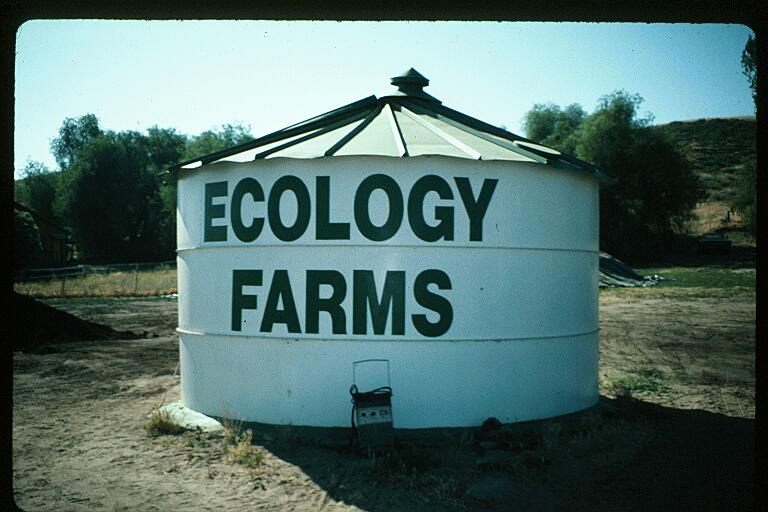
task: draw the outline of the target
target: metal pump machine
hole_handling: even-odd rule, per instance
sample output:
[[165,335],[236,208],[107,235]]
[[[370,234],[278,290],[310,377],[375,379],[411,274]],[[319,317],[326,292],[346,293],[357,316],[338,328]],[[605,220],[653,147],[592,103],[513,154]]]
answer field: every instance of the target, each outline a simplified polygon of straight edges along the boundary
[[[356,435],[357,446],[360,451],[366,452],[385,451],[393,448],[394,440],[391,399],[392,393],[390,382],[389,361],[384,359],[370,359],[353,362],[353,383],[349,390],[352,397],[352,427]],[[368,391],[359,391],[357,385],[357,366],[364,363],[378,363],[386,363],[387,375],[387,385],[375,388]]]

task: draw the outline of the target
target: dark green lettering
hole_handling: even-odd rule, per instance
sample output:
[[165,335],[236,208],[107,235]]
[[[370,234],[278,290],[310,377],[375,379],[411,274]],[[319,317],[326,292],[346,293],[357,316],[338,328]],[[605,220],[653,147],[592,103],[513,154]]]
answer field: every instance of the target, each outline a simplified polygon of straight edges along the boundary
[[418,332],[425,336],[432,337],[439,336],[447,332],[452,323],[453,315],[452,305],[447,299],[428,290],[428,284],[436,284],[439,289],[451,289],[450,277],[443,271],[435,269],[429,269],[420,273],[415,280],[413,288],[416,301],[422,306],[438,313],[440,317],[438,321],[434,323],[430,322],[425,314],[412,314],[413,323]]
[[[310,218],[310,196],[305,184],[298,178],[290,175],[279,178],[272,187],[269,194],[268,205],[268,217],[271,229],[277,238],[283,241],[293,241],[297,239],[304,233],[308,226]],[[293,225],[289,227],[284,225],[280,216],[280,201],[284,192],[289,190],[292,191],[297,199],[297,215],[296,220]]]
[[[341,305],[346,295],[347,288],[345,278],[340,272],[333,270],[307,270],[306,275],[306,332],[315,334],[319,333],[319,314],[321,310],[330,314],[332,322],[332,334],[346,334],[346,315]],[[333,290],[330,297],[320,299],[320,288],[323,284],[331,286]]]
[[370,308],[374,334],[384,334],[391,304],[392,306],[392,335],[404,335],[405,301],[405,271],[387,271],[381,299],[378,300],[373,271],[367,270],[354,270],[353,275],[353,334],[367,334],[367,327],[368,309]]
[[250,194],[253,198],[254,202],[259,202],[264,201],[264,195],[263,190],[258,181],[250,177],[246,177],[239,182],[233,191],[230,207],[230,217],[233,230],[238,239],[244,242],[250,242],[258,238],[262,230],[264,223],[264,218],[254,218],[250,226],[246,226],[242,220],[242,202],[243,198],[246,194]]
[[329,221],[330,199],[330,176],[316,176],[316,240],[350,240],[350,227],[349,223],[333,223]]
[[453,194],[449,185],[443,178],[435,175],[426,175],[416,181],[410,192],[408,200],[408,215],[411,228],[416,236],[427,242],[433,242],[443,238],[447,240],[453,240],[454,222],[454,207],[440,206],[435,206],[435,217],[439,222],[435,227],[427,224],[424,218],[423,205],[426,194],[433,191],[437,193],[440,199],[453,199]]
[[[298,316],[287,270],[275,270],[268,295],[260,328],[260,332],[272,332],[273,324],[280,323],[286,324],[289,333],[300,333],[301,331]],[[277,309],[279,300],[282,302],[283,309]]]
[[212,201],[214,197],[222,197],[228,195],[228,182],[224,181],[220,182],[206,183],[204,191],[204,242],[223,241],[227,240],[227,226],[213,226],[212,221],[213,219],[225,217],[225,208],[223,204],[214,205]]
[[257,309],[257,295],[243,295],[242,290],[244,286],[262,286],[262,270],[233,270],[232,289],[232,308],[231,327],[233,331],[242,331],[242,311],[245,309]]
[[493,193],[499,179],[485,179],[482,186],[480,193],[477,199],[474,198],[471,185],[468,178],[456,177],[455,179],[462,201],[467,212],[470,223],[469,241],[482,241],[483,220],[485,215]]
[[[373,241],[384,241],[394,236],[402,222],[404,209],[402,193],[396,181],[387,175],[377,174],[365,178],[357,189],[354,200],[354,214],[356,223],[362,235]],[[376,226],[371,222],[369,212],[369,203],[370,195],[376,189],[381,189],[386,193],[389,203],[389,214],[383,226]]]

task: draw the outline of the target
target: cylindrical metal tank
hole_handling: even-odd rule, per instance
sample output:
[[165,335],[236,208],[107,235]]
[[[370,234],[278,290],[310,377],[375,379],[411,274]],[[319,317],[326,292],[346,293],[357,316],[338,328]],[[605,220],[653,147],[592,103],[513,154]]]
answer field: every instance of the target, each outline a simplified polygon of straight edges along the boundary
[[[475,427],[492,415],[505,422],[539,419],[577,411],[593,405],[598,399],[598,170],[574,167],[581,163],[518,138],[519,146],[484,127],[454,115],[431,97],[421,98],[411,90],[409,97],[385,97],[326,145],[325,158],[288,157],[268,149],[300,151],[297,136],[263,138],[257,144],[178,168],[178,259],[180,352],[182,404],[204,414],[264,423],[326,427],[349,426],[353,362],[368,359],[389,360],[395,428]],[[372,151],[342,156],[337,152],[384,114],[395,139],[395,157]],[[415,117],[425,105],[434,105],[436,116],[425,120],[431,133],[464,152],[465,157],[443,156],[422,137],[408,135],[402,115]],[[507,150],[520,148],[515,157],[486,160],[474,154],[470,139],[448,131],[462,121],[473,136]],[[312,141],[338,128],[314,134]]]

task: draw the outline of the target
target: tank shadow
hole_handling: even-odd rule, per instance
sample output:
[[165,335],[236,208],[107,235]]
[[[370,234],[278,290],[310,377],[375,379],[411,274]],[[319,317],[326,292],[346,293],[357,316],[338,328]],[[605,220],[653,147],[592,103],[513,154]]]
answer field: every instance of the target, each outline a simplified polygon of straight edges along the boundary
[[754,420],[727,416],[700,410],[681,410],[630,398],[616,399],[601,397],[595,408],[553,419],[499,426],[495,429],[441,429],[419,432],[395,430],[396,446],[390,453],[361,454],[350,444],[351,429],[323,429],[255,424],[243,425],[254,430],[254,440],[276,456],[298,467],[327,493],[327,498],[368,510],[458,510],[463,509],[530,510],[752,510],[755,447]]

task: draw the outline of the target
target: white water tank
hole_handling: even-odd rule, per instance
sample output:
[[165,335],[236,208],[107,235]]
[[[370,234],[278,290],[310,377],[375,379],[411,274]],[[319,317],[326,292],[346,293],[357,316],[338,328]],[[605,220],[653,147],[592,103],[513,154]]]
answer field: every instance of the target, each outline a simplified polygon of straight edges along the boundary
[[[179,317],[182,404],[204,414],[263,423],[326,427],[349,426],[353,362],[368,359],[388,359],[392,390],[392,412],[395,428],[474,427],[493,415],[505,423],[545,418],[589,408],[598,400],[598,182],[610,179],[592,166],[452,110],[421,90],[429,82],[412,69],[392,81],[401,90],[391,96],[365,99],[237,147],[177,166]],[[373,372],[359,388],[387,385]]]

